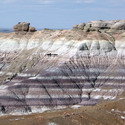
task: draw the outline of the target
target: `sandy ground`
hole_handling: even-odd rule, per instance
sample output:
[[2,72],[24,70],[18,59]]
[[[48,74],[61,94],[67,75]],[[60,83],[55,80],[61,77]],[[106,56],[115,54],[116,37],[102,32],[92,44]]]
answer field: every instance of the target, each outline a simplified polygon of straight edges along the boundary
[[26,115],[13,116],[11,115],[5,116],[1,116],[0,119],[0,125],[124,125],[125,123],[125,98],[121,97],[121,99],[116,101],[105,101],[101,102],[97,105],[96,106],[92,106],[82,107],[74,109],[69,107],[69,108],[61,110],[49,111],[43,113]]

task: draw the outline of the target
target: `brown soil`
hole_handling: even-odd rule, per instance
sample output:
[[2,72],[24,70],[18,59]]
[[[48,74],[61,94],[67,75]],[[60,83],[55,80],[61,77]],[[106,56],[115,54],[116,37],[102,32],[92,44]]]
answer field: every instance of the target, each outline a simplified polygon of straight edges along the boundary
[[68,108],[66,109],[61,110],[49,111],[43,113],[26,115],[18,116],[1,116],[0,119],[0,125],[49,125],[49,123],[54,123],[58,125],[124,125],[125,123],[125,119],[122,119],[121,116],[125,117],[125,99],[120,99],[122,100],[112,101],[104,101],[99,104],[95,106],[82,107],[77,109]]

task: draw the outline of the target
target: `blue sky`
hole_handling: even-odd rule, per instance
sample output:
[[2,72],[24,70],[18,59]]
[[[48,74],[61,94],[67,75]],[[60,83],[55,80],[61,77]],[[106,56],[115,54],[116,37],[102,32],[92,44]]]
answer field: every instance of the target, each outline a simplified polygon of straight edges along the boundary
[[125,0],[0,0],[0,16],[1,14],[0,23],[0,28],[11,28],[15,24],[18,22],[30,22],[32,26],[34,26],[41,29],[44,28],[65,28],[67,29],[72,27],[72,25],[90,21],[93,20],[108,20],[121,19],[125,19]]

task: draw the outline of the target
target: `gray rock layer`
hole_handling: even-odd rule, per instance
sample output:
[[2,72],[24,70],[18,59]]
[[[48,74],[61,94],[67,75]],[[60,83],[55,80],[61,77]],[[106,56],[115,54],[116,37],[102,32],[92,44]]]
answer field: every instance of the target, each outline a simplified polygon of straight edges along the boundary
[[124,49],[125,45],[124,40],[125,40],[125,36],[123,31],[113,34],[94,32],[87,33],[83,31],[63,30],[49,31],[51,30],[45,30],[41,31],[38,31],[31,35],[26,35],[18,36],[13,33],[7,34],[1,34],[0,39],[0,84],[0,113],[25,112],[33,112],[44,111],[49,109],[53,109],[67,107],[75,105],[79,105],[83,106],[90,105],[95,105],[101,100],[109,100],[118,99],[119,95],[125,90],[125,53]]

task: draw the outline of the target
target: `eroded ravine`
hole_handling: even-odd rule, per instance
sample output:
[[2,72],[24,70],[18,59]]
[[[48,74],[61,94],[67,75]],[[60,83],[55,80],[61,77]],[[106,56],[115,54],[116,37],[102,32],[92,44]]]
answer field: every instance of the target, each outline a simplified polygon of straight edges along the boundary
[[54,31],[45,30],[41,31],[38,31],[32,34],[21,35],[17,35],[13,33],[7,34],[3,34],[0,38],[0,84],[1,82],[0,91],[0,101],[1,113],[24,112],[41,112],[45,110],[67,107],[74,105],[86,106],[89,105],[95,105],[101,100],[117,100],[119,95],[125,90],[125,84],[124,82],[125,78],[125,74],[124,67],[125,69],[124,46],[124,37],[123,31],[116,33],[107,33],[94,31],[90,32],[71,30],[56,30]]

